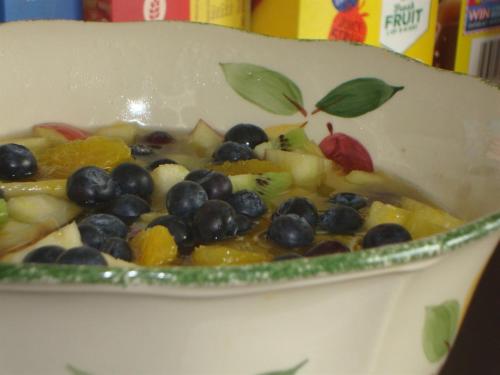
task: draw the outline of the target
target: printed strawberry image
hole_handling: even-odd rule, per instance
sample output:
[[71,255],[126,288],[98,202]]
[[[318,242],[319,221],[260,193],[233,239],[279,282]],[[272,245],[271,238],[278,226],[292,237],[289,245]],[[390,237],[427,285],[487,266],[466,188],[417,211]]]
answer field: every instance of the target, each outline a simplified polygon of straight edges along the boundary
[[332,124],[328,122],[327,127],[330,134],[323,139],[319,145],[320,148],[325,156],[341,166],[345,173],[349,173],[353,170],[360,170],[368,172],[373,172],[374,169],[372,160],[370,155],[364,146],[357,140],[343,133],[334,133]]
[[[348,5],[352,5],[353,2],[344,2],[347,4],[340,8],[337,4],[336,6],[339,11],[333,21],[328,38],[331,40],[339,40],[352,41],[361,43],[365,41],[367,33],[367,26],[364,17],[368,16],[367,12],[360,13],[360,10],[363,5],[346,6]],[[339,10],[344,9],[343,12]]]

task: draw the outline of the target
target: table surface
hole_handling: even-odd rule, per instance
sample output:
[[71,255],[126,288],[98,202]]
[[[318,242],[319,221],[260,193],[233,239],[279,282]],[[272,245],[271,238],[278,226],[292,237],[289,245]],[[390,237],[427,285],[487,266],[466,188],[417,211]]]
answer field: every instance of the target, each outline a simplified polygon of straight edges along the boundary
[[468,312],[463,322],[462,327],[447,361],[439,375],[500,375],[500,245],[499,245],[485,270],[472,301]]

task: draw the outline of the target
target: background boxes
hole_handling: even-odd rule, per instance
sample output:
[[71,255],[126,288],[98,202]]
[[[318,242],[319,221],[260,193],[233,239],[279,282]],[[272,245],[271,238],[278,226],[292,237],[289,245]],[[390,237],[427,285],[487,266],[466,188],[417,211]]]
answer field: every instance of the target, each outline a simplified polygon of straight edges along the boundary
[[0,0],[0,22],[21,20],[30,19],[72,19],[76,20],[82,18],[82,0]]

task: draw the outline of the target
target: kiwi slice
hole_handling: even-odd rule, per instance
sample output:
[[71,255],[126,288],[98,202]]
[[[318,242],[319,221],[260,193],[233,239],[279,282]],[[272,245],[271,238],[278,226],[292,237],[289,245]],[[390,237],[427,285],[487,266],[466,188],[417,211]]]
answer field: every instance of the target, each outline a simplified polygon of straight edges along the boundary
[[308,138],[303,128],[297,128],[291,130],[284,134],[280,135],[271,141],[260,144],[254,149],[259,158],[263,159],[267,150],[270,149],[285,151],[296,152],[310,154],[321,157],[325,157],[324,156],[320,148]]
[[233,186],[233,192],[244,190],[254,191],[260,195],[264,201],[269,202],[278,195],[289,189],[293,182],[292,175],[287,172],[267,172],[269,173],[257,174],[248,174],[229,176]]

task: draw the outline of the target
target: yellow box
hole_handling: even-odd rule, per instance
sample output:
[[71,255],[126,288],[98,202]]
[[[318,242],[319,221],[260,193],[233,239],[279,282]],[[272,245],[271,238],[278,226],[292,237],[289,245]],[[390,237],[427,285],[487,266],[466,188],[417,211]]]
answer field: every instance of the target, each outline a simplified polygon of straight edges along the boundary
[[367,43],[376,46],[382,46],[429,64],[432,63],[438,4],[438,0],[263,0],[254,2],[252,17],[252,31],[270,35],[292,38],[311,39],[333,39]]

